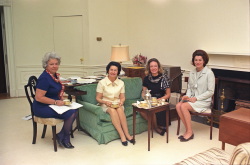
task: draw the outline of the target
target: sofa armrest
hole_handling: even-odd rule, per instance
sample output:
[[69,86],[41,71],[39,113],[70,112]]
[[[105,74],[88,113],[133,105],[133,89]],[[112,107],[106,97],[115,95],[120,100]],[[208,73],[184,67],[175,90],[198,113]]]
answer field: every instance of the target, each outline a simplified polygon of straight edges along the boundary
[[246,143],[239,144],[234,150],[232,155],[231,156],[230,163],[228,164],[232,165],[237,164],[245,165],[249,165],[250,163],[250,142],[246,142]]
[[91,113],[95,114],[100,121],[108,122],[112,122],[111,121],[110,115],[104,112],[103,111],[101,107],[97,105],[82,101],[78,100],[79,103],[83,105],[84,106],[80,108],[80,110],[82,109]]
[[79,100],[78,99],[78,103],[82,104],[84,106],[82,108],[85,110],[90,112],[96,115],[101,115],[99,114],[103,113],[103,111],[101,107],[90,103]]

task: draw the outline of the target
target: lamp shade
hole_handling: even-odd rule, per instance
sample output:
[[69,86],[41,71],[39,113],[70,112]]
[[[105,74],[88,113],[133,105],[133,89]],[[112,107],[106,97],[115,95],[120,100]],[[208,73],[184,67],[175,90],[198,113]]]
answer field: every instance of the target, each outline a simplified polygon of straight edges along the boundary
[[114,45],[113,47],[112,45],[111,52],[112,52],[111,55],[111,61],[121,62],[125,61],[129,61],[130,60],[129,57],[129,46],[125,45]]

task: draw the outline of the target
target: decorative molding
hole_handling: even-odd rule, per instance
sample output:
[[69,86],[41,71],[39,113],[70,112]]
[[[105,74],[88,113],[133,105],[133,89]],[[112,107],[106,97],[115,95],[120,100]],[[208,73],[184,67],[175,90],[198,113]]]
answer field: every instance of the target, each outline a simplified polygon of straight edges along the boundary
[[243,52],[207,52],[208,55],[219,55],[234,56],[250,56],[250,51],[249,53]]
[[[61,75],[61,77],[67,78],[71,76],[76,76],[83,77],[93,75],[101,75],[106,74],[106,65],[81,65],[60,65],[59,72]],[[16,83],[17,89],[14,91],[10,91],[14,97],[25,96],[24,87],[24,85],[26,85],[28,81],[29,77],[33,75],[39,77],[41,73],[42,73],[44,69],[40,66],[42,65],[20,65],[16,66]]]
[[237,71],[241,71],[250,72],[250,68],[239,67],[229,66],[223,65],[225,66],[221,65],[209,65],[208,64],[209,68],[219,69],[232,70]]
[[11,6],[12,2],[11,0],[0,0],[0,6]]
[[210,54],[210,60],[208,65],[210,68],[231,70],[242,71],[246,71],[250,72],[250,56],[236,55],[229,55],[223,54],[225,55]]

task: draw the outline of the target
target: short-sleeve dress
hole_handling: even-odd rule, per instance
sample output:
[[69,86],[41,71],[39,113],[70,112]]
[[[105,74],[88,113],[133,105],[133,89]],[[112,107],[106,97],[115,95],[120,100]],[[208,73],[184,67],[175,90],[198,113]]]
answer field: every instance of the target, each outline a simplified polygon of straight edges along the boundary
[[[39,89],[46,91],[47,91],[45,95],[47,97],[56,100],[60,100],[59,95],[60,92],[62,88],[62,86],[59,82],[55,82],[49,74],[44,70],[44,71],[40,76],[38,79],[37,83],[36,88]],[[34,115],[38,117],[47,118],[51,118],[64,119],[62,120],[68,119],[74,112],[75,114],[75,110],[69,110],[62,114],[59,114],[49,107],[49,104],[45,104],[34,100],[33,105]]]
[[[165,94],[165,90],[162,90],[161,87],[161,83],[162,79],[160,80],[156,83],[154,83],[149,80],[149,76],[147,76],[144,78],[143,85],[145,88],[146,86],[148,90],[152,90],[150,92],[152,97],[155,97],[160,98],[164,96]],[[163,111],[156,113],[157,123],[160,127],[161,126],[165,127],[166,125],[166,111]],[[157,79],[161,76],[163,75],[159,74],[158,76],[152,76],[152,78],[153,80]],[[168,84],[168,88],[170,87],[169,82],[167,82]]]
[[[101,93],[103,94],[103,98],[101,98],[105,101],[114,102],[120,102],[120,98],[119,97],[121,93],[125,93],[125,89],[124,82],[121,80],[117,78],[114,82],[111,82],[108,77],[106,77],[100,81],[99,82],[96,89],[96,92]],[[108,108],[105,104],[101,104],[101,106],[104,112],[106,112]]]

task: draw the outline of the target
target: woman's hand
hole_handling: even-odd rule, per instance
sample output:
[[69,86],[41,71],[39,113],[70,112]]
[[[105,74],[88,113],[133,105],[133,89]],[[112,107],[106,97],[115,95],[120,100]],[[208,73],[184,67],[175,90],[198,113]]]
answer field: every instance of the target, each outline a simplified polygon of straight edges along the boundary
[[182,100],[189,100],[189,97],[185,95],[182,97]]
[[111,107],[112,103],[107,101],[106,100],[104,104],[108,107]]
[[119,102],[119,106],[123,106],[124,102],[120,101],[122,102]]
[[65,101],[60,100],[56,100],[56,104],[54,105],[61,106],[65,105],[64,102]]

